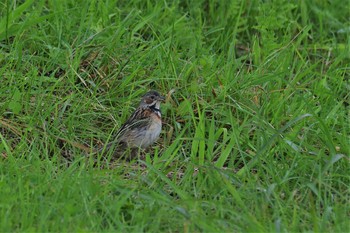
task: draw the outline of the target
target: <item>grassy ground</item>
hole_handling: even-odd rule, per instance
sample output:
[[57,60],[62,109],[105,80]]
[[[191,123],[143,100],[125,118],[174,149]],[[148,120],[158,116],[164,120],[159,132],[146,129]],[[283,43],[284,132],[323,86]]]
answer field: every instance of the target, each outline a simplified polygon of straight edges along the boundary
[[[0,135],[1,139],[0,150],[0,231],[45,231],[68,232],[74,231],[171,232],[349,232],[350,205],[349,200],[349,143],[350,7],[342,1],[219,1],[211,0],[185,1],[155,1],[135,0],[127,1],[25,0],[0,2]],[[165,124],[158,144],[145,153],[145,159],[128,163],[123,160],[113,168],[90,166],[83,152],[75,143],[96,147],[110,140],[113,133],[127,118],[138,103],[140,95],[153,88],[168,96],[162,108]]]

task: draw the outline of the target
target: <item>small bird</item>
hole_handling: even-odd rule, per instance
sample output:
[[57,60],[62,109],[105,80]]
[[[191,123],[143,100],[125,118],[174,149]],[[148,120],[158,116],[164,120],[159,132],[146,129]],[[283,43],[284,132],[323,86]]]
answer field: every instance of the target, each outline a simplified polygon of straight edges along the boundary
[[113,155],[114,158],[118,158],[124,154],[127,151],[131,152],[131,158],[135,157],[135,155],[140,148],[142,149],[146,148],[155,142],[158,138],[161,131],[162,125],[160,106],[161,102],[166,99],[156,91],[153,90],[146,93],[142,98],[140,103],[138,107],[130,117],[120,128],[117,132],[116,137],[114,141],[108,144],[103,148],[99,151],[109,152],[111,148],[114,150]]

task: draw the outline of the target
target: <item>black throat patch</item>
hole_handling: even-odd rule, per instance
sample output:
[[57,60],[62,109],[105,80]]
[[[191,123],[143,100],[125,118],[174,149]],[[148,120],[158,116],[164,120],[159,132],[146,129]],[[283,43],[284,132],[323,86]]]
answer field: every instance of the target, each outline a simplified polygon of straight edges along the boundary
[[153,111],[159,113],[161,113],[160,109],[156,108],[156,104],[152,105],[151,104],[150,109]]

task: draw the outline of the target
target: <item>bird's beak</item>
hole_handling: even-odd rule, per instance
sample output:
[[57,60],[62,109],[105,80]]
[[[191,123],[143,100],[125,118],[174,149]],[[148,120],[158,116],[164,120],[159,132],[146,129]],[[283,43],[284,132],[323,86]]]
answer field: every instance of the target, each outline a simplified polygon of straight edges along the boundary
[[159,96],[158,100],[162,102],[165,102],[165,97],[163,96]]

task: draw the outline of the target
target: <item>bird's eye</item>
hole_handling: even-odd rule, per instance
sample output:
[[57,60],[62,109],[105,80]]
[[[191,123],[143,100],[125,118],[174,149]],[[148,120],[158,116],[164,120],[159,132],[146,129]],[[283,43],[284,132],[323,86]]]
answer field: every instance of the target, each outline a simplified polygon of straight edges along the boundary
[[152,95],[150,97],[152,100],[156,98],[154,97],[156,96]]

